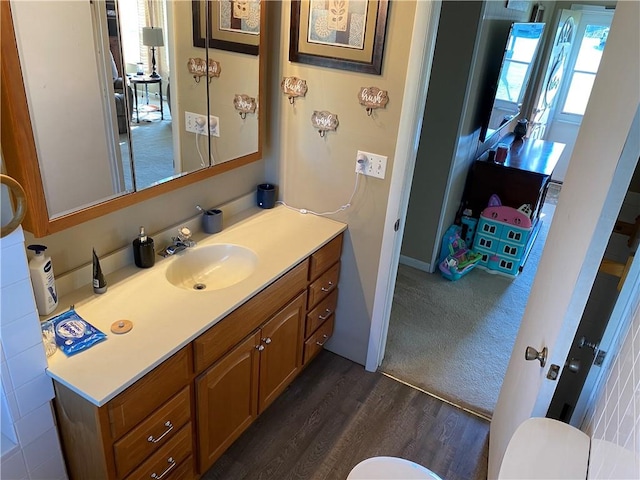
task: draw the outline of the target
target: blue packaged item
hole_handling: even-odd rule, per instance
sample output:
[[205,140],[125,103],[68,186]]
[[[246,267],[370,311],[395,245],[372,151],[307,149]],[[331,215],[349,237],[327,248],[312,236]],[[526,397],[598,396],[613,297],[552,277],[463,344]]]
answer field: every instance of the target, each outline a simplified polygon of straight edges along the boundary
[[78,353],[107,338],[105,334],[87,322],[81,317],[77,313],[72,307],[71,309],[42,323],[41,326],[44,330],[48,324],[53,324],[54,328],[56,345],[68,356]]

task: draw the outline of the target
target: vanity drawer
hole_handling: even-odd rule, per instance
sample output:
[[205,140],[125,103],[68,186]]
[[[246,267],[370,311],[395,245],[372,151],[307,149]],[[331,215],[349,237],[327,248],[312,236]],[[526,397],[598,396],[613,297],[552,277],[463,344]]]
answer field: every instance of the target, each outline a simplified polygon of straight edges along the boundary
[[337,263],[327,271],[310,285],[308,291],[308,308],[311,309],[319,302],[324,299],[327,295],[337,288],[340,269],[340,263]]
[[309,274],[309,280],[313,281],[329,267],[335,263],[340,259],[343,238],[343,234],[342,233],[310,256],[311,260]]
[[331,315],[329,319],[323,323],[309,339],[305,341],[304,352],[304,357],[303,364],[305,365],[321,351],[325,343],[333,334],[334,322],[334,315]]
[[190,345],[181,350],[116,397],[107,404],[108,413],[111,429],[112,438],[116,439],[125,433],[165,402],[168,398],[176,393],[189,382],[192,372],[191,354]]
[[123,477],[137,466],[147,457],[156,450],[164,445],[174,438],[182,426],[190,420],[191,412],[190,390],[188,386],[171,399],[121,439],[114,444],[114,457],[118,476]]
[[170,480],[193,480],[196,476],[194,466],[194,460],[193,456],[189,456],[186,460],[176,467],[174,471],[170,472],[171,473],[169,476]]
[[291,299],[304,290],[307,284],[307,276],[309,259],[305,260],[285,274],[268,287],[263,290],[196,339],[193,343],[194,351],[195,370],[199,374],[220,358],[265,321],[279,310]]
[[[192,432],[191,423],[186,424],[174,437],[174,438],[162,447],[129,476],[128,475],[127,480],[146,480],[154,478],[173,479],[173,474],[177,473],[180,469],[181,464],[191,456],[192,450]],[[193,464],[191,457],[191,463]]]
[[337,305],[338,289],[334,289],[330,294],[311,311],[306,315],[305,332],[305,338],[312,334],[316,329],[334,313]]

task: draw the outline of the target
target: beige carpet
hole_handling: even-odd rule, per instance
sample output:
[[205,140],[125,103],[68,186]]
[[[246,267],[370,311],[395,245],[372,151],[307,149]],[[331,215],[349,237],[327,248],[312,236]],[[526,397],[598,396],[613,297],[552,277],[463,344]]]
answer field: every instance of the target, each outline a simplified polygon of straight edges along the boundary
[[382,371],[438,396],[476,412],[490,417],[493,412],[515,340],[555,206],[546,203],[543,209],[543,224],[523,272],[513,279],[475,269],[458,281],[450,282],[437,273],[431,274],[400,264],[395,289],[385,356],[381,367]]

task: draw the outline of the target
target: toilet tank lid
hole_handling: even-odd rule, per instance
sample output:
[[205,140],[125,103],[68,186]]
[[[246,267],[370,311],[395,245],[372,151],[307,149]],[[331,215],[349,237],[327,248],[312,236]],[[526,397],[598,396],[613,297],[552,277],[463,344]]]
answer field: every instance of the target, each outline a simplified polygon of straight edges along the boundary
[[590,437],[574,427],[556,420],[545,418],[531,418],[520,424],[509,443],[500,470],[498,479],[586,479],[589,456]]

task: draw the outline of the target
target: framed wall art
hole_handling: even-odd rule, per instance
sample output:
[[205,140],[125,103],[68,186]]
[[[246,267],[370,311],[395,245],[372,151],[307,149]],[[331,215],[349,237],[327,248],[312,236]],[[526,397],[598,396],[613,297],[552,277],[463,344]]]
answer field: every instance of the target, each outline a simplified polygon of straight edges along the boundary
[[389,1],[385,0],[292,0],[291,5],[291,29],[289,61],[372,74],[381,74]]
[[257,55],[260,37],[261,0],[232,1],[228,0],[192,0],[193,46],[204,48],[206,46],[212,48],[248,54]]

